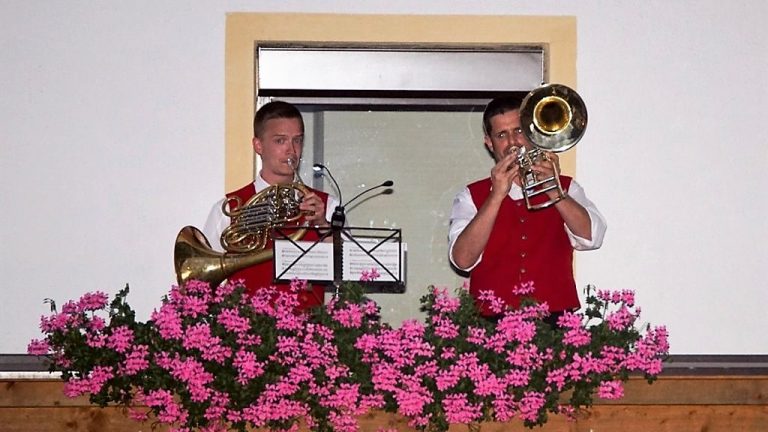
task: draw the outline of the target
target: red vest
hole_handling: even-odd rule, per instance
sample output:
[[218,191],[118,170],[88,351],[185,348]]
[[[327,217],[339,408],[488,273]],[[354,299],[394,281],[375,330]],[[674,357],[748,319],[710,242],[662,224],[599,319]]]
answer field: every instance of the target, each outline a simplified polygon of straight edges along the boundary
[[[271,259],[266,261],[239,271],[230,276],[230,280],[242,279],[248,292],[253,293],[262,287],[275,286],[280,291],[288,292],[290,284],[282,283],[273,283],[274,277],[273,261]],[[303,291],[298,294],[299,305],[298,310],[306,310],[312,307],[324,304],[324,288],[321,286],[311,286],[311,291]],[[248,201],[252,196],[256,194],[255,185],[252,183],[238,190],[227,194],[227,198],[230,199],[237,197],[244,203]],[[314,230],[308,230],[302,240],[313,241],[320,238]],[[322,199],[323,203],[327,206],[328,195],[324,192],[311,189],[312,192],[316,194]],[[267,243],[266,248],[272,249],[273,245],[270,238]],[[303,224],[304,220],[302,218],[297,221],[297,225]]]
[[[572,266],[573,251],[562,218],[554,206],[530,212],[526,207],[524,199],[514,200],[507,196],[502,203],[480,263],[470,272],[470,291],[476,299],[481,291],[491,290],[508,305],[515,308],[519,307],[520,298],[511,292],[513,287],[522,282],[533,281],[534,291],[532,295],[538,302],[547,302],[552,313],[579,308]],[[479,209],[490,194],[491,182],[488,178],[468,185],[475,206]],[[561,182],[565,191],[570,185],[571,177],[561,176]],[[544,194],[532,198],[534,202],[542,202],[548,198]],[[485,315],[491,314],[489,308],[480,306]]]

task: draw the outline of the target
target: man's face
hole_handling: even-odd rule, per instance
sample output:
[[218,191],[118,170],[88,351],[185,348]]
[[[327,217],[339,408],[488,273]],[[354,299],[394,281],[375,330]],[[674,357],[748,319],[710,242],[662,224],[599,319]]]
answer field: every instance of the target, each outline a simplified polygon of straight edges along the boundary
[[298,167],[298,163],[302,155],[304,134],[300,119],[275,118],[265,122],[263,132],[260,137],[254,137],[253,142],[254,151],[262,157],[262,172],[268,181],[273,177],[290,177],[288,181],[292,180],[294,174]]
[[485,144],[489,150],[493,153],[495,160],[499,161],[507,154],[517,148],[526,147],[527,150],[532,150],[533,146],[525,137],[520,126],[520,114],[519,110],[513,110],[491,117],[490,120],[491,129],[484,139]]

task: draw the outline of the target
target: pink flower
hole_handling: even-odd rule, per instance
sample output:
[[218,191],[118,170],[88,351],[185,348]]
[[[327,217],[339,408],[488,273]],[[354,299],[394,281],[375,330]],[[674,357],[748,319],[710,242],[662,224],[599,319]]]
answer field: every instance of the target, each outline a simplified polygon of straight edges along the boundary
[[74,378],[64,384],[64,394],[68,397],[73,398],[81,395],[90,393],[92,394],[99,393],[105,383],[114,377],[114,373],[110,367],[96,366],[86,377],[78,378]]
[[434,329],[436,336],[446,339],[451,339],[456,338],[459,334],[459,326],[451,321],[450,319],[435,317],[437,322],[434,323],[435,325]]
[[484,290],[479,293],[478,300],[488,305],[488,307],[492,312],[496,314],[500,314],[504,309],[506,305],[503,300],[495,295],[492,291],[488,290]]
[[148,368],[149,366],[149,347],[146,345],[137,345],[126,357],[123,363],[123,366],[120,372],[128,376],[135,375],[139,372]]
[[520,417],[524,420],[535,422],[545,404],[546,400],[543,393],[537,392],[525,392],[523,397],[520,401],[519,406]]
[[514,286],[512,289],[513,294],[520,296],[524,296],[533,293],[535,289],[533,285],[533,281],[525,281],[527,282],[522,282]]
[[436,287],[431,290],[435,298],[433,308],[436,311],[442,314],[447,314],[456,312],[459,308],[460,304],[459,298],[449,296],[446,288],[440,289]]
[[498,422],[507,422],[513,419],[516,411],[515,410],[516,405],[512,396],[508,394],[502,394],[492,400],[493,412],[493,418]]
[[58,331],[64,331],[68,330],[69,326],[75,324],[75,318],[65,313],[62,313],[49,316],[42,316],[40,322],[40,328],[43,332],[48,333],[52,333]]
[[345,307],[339,308],[332,311],[332,316],[334,320],[340,323],[343,327],[352,328],[358,328],[362,325],[364,314],[360,306],[353,304],[349,304]]
[[624,390],[623,385],[621,381],[608,381],[604,382],[601,382],[598,388],[598,397],[605,399],[621,399],[624,395]]
[[[546,302],[511,310],[491,292],[481,292],[479,302],[504,314],[495,324],[473,317],[461,323],[467,301],[475,302],[466,292],[455,298],[444,288],[433,288],[426,301],[429,323],[408,319],[397,328],[378,323],[379,308],[374,301],[350,302],[335,297],[311,319],[310,314],[296,313],[297,294],[311,287],[304,281],[294,280],[288,290],[267,287],[247,296],[242,285],[234,281],[212,289],[207,283],[191,282],[182,288],[174,287],[146,326],[124,318],[125,308],[110,312],[112,324],[90,312],[106,308],[107,296],[97,293],[84,296],[77,302],[65,302],[61,313],[40,319],[46,339],[30,341],[29,353],[50,356],[57,367],[66,369],[96,361],[87,371],[72,370],[64,389],[68,397],[99,393],[106,397],[136,395],[132,405],[146,406],[158,421],[172,431],[224,432],[236,424],[255,429],[298,430],[302,417],[308,429],[325,426],[336,431],[358,431],[357,417],[371,409],[395,406],[412,427],[427,428],[431,422],[467,423],[489,418],[505,423],[516,416],[530,424],[545,422],[548,413],[573,414],[573,410],[556,402],[556,395],[579,381],[594,383],[598,397],[613,399],[623,396],[622,377],[633,370],[656,376],[669,349],[667,329],[662,327],[625,331],[639,318],[632,291],[599,292],[597,305],[590,296],[587,309],[605,314],[594,335],[613,344],[600,347],[592,339],[590,323],[582,314],[566,313],[560,318],[558,331],[537,334],[537,321],[550,314]],[[517,295],[531,294],[534,284],[528,281],[512,287]],[[146,421],[148,412],[131,409],[130,417]],[[370,368],[370,382],[359,381],[369,373],[357,367],[360,360]],[[376,268],[365,275],[379,277]],[[82,352],[94,353],[83,361]]]
[[161,336],[165,339],[172,340],[177,340],[181,338],[183,334],[181,317],[176,309],[170,304],[164,304],[159,311],[154,311],[151,316],[151,319],[157,327]]
[[511,342],[528,343],[536,336],[536,326],[533,322],[521,319],[517,316],[508,314],[503,317],[499,322],[496,329],[498,335],[504,339],[504,343]]
[[33,339],[28,345],[27,350],[28,354],[33,355],[47,355],[50,349],[51,349],[49,345],[47,340],[43,340]]
[[591,341],[591,337],[590,332],[583,328],[571,328],[566,331],[563,338],[563,343],[570,346],[579,347],[588,345]]
[[86,333],[86,343],[89,347],[96,348],[102,348],[107,346],[108,335],[101,333],[93,334],[95,333]]
[[133,342],[134,336],[134,331],[126,326],[119,326],[112,330],[112,334],[108,336],[106,344],[108,347],[114,349],[116,352],[123,353],[127,351]]
[[468,332],[467,342],[479,345],[482,345],[486,343],[486,330],[483,328],[473,327],[469,327]]
[[144,401],[148,407],[158,408],[157,419],[162,422],[170,424],[179,423],[185,423],[188,413],[173,399],[173,395],[169,392],[165,390],[155,390],[144,396]]
[[623,305],[619,310],[608,314],[608,315],[605,319],[610,329],[615,331],[619,331],[624,330],[632,326],[634,322],[636,317],[631,313],[627,307]]
[[102,309],[107,306],[108,302],[108,297],[106,293],[97,291],[92,293],[87,293],[82,296],[81,297],[78,302],[77,309],[79,311],[93,311]]
[[377,269],[372,267],[370,271],[363,270],[361,273],[360,280],[362,282],[367,282],[374,281],[380,277],[380,275]]
[[443,359],[447,360],[455,358],[456,356],[455,348],[453,347],[444,347],[440,355],[440,358]]
[[478,403],[476,404],[472,404],[468,402],[467,395],[463,393],[456,394],[450,394],[446,396],[442,403],[442,405],[445,411],[446,419],[449,423],[470,423],[482,417],[482,405]]
[[556,369],[550,371],[547,373],[546,382],[551,385],[554,385],[554,388],[560,391],[565,387],[567,377],[565,369]]
[[94,316],[91,320],[88,325],[88,328],[92,331],[97,332],[102,331],[106,327],[106,323],[104,319],[98,316]]
[[237,380],[240,384],[245,385],[251,380],[262,375],[264,372],[265,363],[257,361],[256,353],[246,351],[240,351],[235,355],[234,364],[238,371],[238,376]]
[[581,316],[576,314],[572,312],[566,312],[561,316],[559,317],[557,322],[559,326],[565,328],[569,329],[573,329],[580,328],[582,324]]
[[247,318],[240,316],[239,311],[235,308],[231,308],[229,309],[224,309],[218,314],[217,321],[227,330],[241,335],[247,332],[251,327],[249,320]]
[[198,323],[191,327],[187,328],[182,340],[183,347],[190,350],[195,349],[199,350],[204,360],[211,360],[220,363],[231,357],[232,353],[230,348],[222,345],[220,338],[211,335],[210,325],[206,323]]

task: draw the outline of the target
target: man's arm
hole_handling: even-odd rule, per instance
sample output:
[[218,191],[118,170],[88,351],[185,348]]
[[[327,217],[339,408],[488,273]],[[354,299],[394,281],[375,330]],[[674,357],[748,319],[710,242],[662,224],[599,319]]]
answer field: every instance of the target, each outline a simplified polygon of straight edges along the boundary
[[[555,207],[568,228],[568,232],[574,236],[578,237],[588,243],[592,242],[592,228],[593,222],[591,217],[584,204],[569,193],[566,197],[555,203]],[[546,178],[553,177],[555,173],[554,167],[557,166],[557,172],[560,172],[560,162],[556,153],[547,153],[551,162],[542,160],[533,165],[533,171],[541,178]],[[546,191],[550,199],[556,198],[558,192],[554,190]],[[579,190],[578,197],[584,196],[583,190],[577,186]]]
[[465,270],[471,268],[479,259],[487,243],[498,213],[502,200],[491,196],[489,197],[457,238],[453,245],[452,254],[454,264],[460,269]]
[[570,196],[567,196],[554,205],[555,206],[569,231],[576,236],[588,240],[592,241],[591,220],[589,215],[585,208]]
[[469,269],[475,265],[485,249],[501,205],[515,179],[519,177],[519,170],[515,167],[510,168],[515,160],[514,154],[508,154],[495,165],[491,171],[491,193],[456,239],[450,252],[454,265],[463,270]]
[[568,191],[568,199],[573,201],[581,207],[587,213],[590,237],[581,236],[571,230],[571,229],[566,223],[566,230],[573,248],[581,251],[597,249],[601,247],[607,227],[605,219],[595,205],[587,197],[582,187],[573,179]]
[[230,225],[230,220],[222,211],[222,206],[225,199],[221,199],[212,206],[205,224],[203,230],[204,235],[209,242],[214,251],[223,252],[225,251],[221,245],[220,238],[225,228]]

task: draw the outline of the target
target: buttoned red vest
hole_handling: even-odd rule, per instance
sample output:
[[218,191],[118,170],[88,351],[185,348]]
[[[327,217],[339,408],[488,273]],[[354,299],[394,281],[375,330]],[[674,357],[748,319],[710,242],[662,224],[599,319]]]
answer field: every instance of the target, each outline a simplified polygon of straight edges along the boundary
[[[524,199],[514,200],[507,196],[502,203],[480,263],[470,272],[470,292],[476,299],[481,291],[491,290],[508,305],[514,308],[519,307],[520,297],[512,293],[514,285],[533,280],[534,291],[531,296],[540,302],[547,302],[551,312],[571,310],[579,307],[572,266],[573,252],[562,218],[554,205],[543,210],[528,211]],[[474,183],[468,186],[474,205],[479,209],[491,193],[491,182],[489,178]],[[560,176],[562,187],[567,191],[571,181],[570,177]],[[486,305],[480,304],[481,312],[486,315],[493,314]],[[546,195],[533,196],[534,203],[546,201]]]
[[[229,279],[233,281],[238,280],[243,280],[246,288],[246,292],[253,293],[260,289],[265,287],[274,286],[280,291],[287,292],[291,284],[285,283],[273,283],[274,279],[274,270],[273,260],[266,261],[244,269],[234,273]],[[298,294],[299,310],[306,310],[312,307],[324,304],[324,288],[321,286],[312,286],[310,291],[302,291]],[[241,203],[245,203],[256,194],[255,185],[252,183],[240,189],[227,194],[227,199],[239,198]],[[306,235],[300,240],[315,241],[319,238],[316,231],[312,230],[307,230]],[[328,195],[324,192],[311,189],[311,191],[320,197],[325,205],[327,206]],[[270,249],[274,246],[270,237],[265,247]],[[304,223],[303,217],[295,224],[300,225]]]

